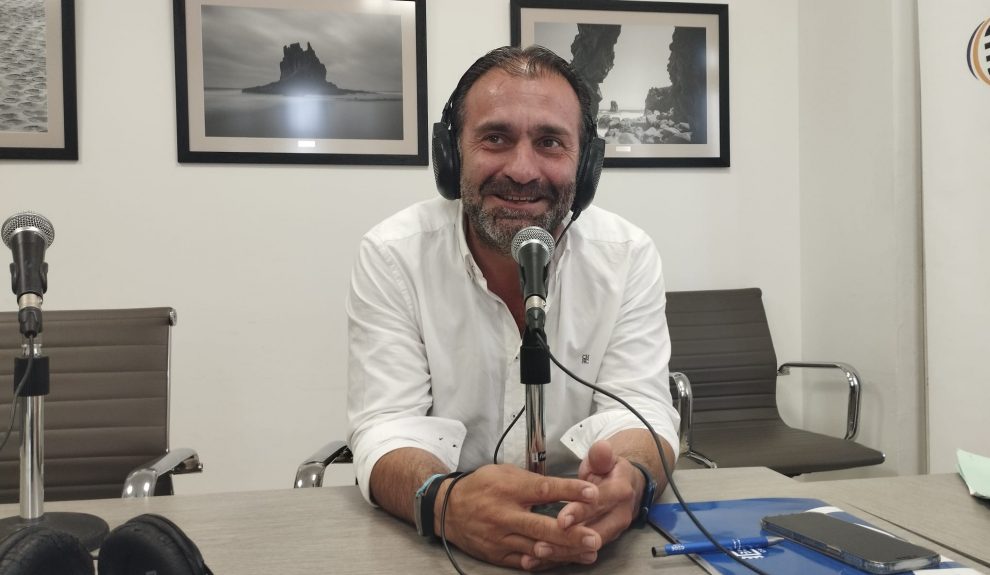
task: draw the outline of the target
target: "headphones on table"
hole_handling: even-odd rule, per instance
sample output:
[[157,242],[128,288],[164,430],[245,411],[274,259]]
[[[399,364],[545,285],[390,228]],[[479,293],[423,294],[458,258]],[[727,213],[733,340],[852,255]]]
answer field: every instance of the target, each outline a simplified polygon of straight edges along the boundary
[[[433,124],[432,141],[432,163],[437,188],[441,196],[451,201],[461,198],[460,181],[460,162],[454,106],[455,99],[468,91],[473,83],[489,70],[473,76],[473,65],[461,78],[444,107],[440,121]],[[575,196],[571,208],[573,220],[591,204],[596,192],[605,156],[605,141],[597,136],[597,127],[589,110],[583,110],[583,118],[585,139],[582,143],[576,178]],[[565,77],[570,85],[571,80]]]
[[40,525],[30,525],[11,534],[0,542],[0,575],[144,575],[148,573],[159,575],[212,575],[195,544],[173,522],[159,515],[143,514],[130,520],[111,531],[99,550],[98,570],[95,570],[92,556],[79,539],[68,533]]

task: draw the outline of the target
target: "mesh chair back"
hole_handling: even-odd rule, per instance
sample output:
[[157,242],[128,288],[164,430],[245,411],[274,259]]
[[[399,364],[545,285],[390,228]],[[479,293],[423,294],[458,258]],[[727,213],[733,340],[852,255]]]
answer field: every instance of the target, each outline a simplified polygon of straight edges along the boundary
[[686,373],[691,383],[694,399],[694,423],[770,419],[779,419],[775,399],[777,370],[775,354],[760,289],[750,289],[668,292],[666,311],[672,347],[669,371]]
[[[50,393],[45,400],[45,501],[120,497],[124,479],[132,469],[166,453],[168,442],[168,414],[170,330],[176,314],[171,307],[157,308],[73,311],[45,310],[41,352],[50,358]],[[0,423],[5,431],[10,416],[14,358],[22,353],[16,313],[1,313],[0,318]],[[0,502],[17,502],[19,494],[19,431],[16,423],[14,432],[0,456]]]

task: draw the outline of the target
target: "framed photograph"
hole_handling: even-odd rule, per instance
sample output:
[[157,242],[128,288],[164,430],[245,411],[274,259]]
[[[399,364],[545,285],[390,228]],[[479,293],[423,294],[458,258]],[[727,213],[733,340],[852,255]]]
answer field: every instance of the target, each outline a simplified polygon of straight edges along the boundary
[[51,159],[78,160],[74,15],[74,0],[0,0],[0,159]]
[[425,0],[173,0],[176,68],[177,141],[179,162],[222,163],[364,164],[427,165]]
[[728,7],[724,4],[606,0],[510,0],[512,43],[517,46],[543,45],[570,62],[591,87],[599,135],[606,140],[605,167],[729,167]]

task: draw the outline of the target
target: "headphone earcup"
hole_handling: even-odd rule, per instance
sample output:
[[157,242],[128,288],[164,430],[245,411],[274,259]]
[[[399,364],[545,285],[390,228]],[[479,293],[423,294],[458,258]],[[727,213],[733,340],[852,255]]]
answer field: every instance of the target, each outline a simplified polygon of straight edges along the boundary
[[575,197],[572,206],[572,210],[576,215],[589,207],[594,199],[603,166],[605,154],[605,140],[594,136],[584,147],[577,172]]
[[143,514],[130,520],[111,531],[100,550],[98,569],[98,575],[130,575],[136,573],[155,573],[159,575],[209,575],[210,573],[197,547],[174,523],[162,516],[151,514]]
[[0,575],[29,575],[48,574],[71,575],[94,575],[93,560],[89,552],[76,537],[64,532],[37,525],[32,525],[19,530],[11,534],[0,543]]
[[442,121],[433,124],[432,145],[432,159],[434,175],[437,188],[441,196],[449,200],[455,200],[460,198],[459,178],[459,157],[455,138],[448,125]]

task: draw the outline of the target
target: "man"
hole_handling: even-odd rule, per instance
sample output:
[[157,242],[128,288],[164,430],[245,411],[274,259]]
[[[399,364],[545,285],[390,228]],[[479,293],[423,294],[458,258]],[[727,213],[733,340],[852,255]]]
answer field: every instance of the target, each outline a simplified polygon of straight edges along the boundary
[[[455,143],[452,163],[457,189],[440,191],[459,201],[438,199],[412,206],[375,227],[362,241],[347,306],[350,338],[348,415],[358,483],[369,501],[418,526],[425,535],[439,533],[442,504],[452,483],[451,470],[470,471],[450,492],[445,525],[446,538],[471,555],[496,564],[531,570],[567,563],[593,564],[602,545],[618,537],[639,515],[653,478],[664,478],[654,440],[640,422],[616,402],[582,386],[554,368],[545,396],[549,475],[544,477],[510,464],[490,463],[506,422],[522,403],[518,353],[525,321],[518,266],[510,254],[511,240],[522,227],[539,226],[554,234],[557,244],[550,267],[545,332],[552,352],[577,375],[613,393],[637,408],[657,430],[669,464],[674,463],[678,418],[668,391],[669,341],[664,313],[665,297],[659,258],[650,238],[623,219],[593,207],[562,237],[563,225],[576,196],[590,203],[597,177],[587,189],[575,189],[582,155],[594,134],[587,88],[567,63],[545,48],[505,48],[481,57],[463,76],[443,115]],[[532,506],[568,501],[555,518],[531,512]],[[519,458],[518,449],[506,449],[506,458]]]

